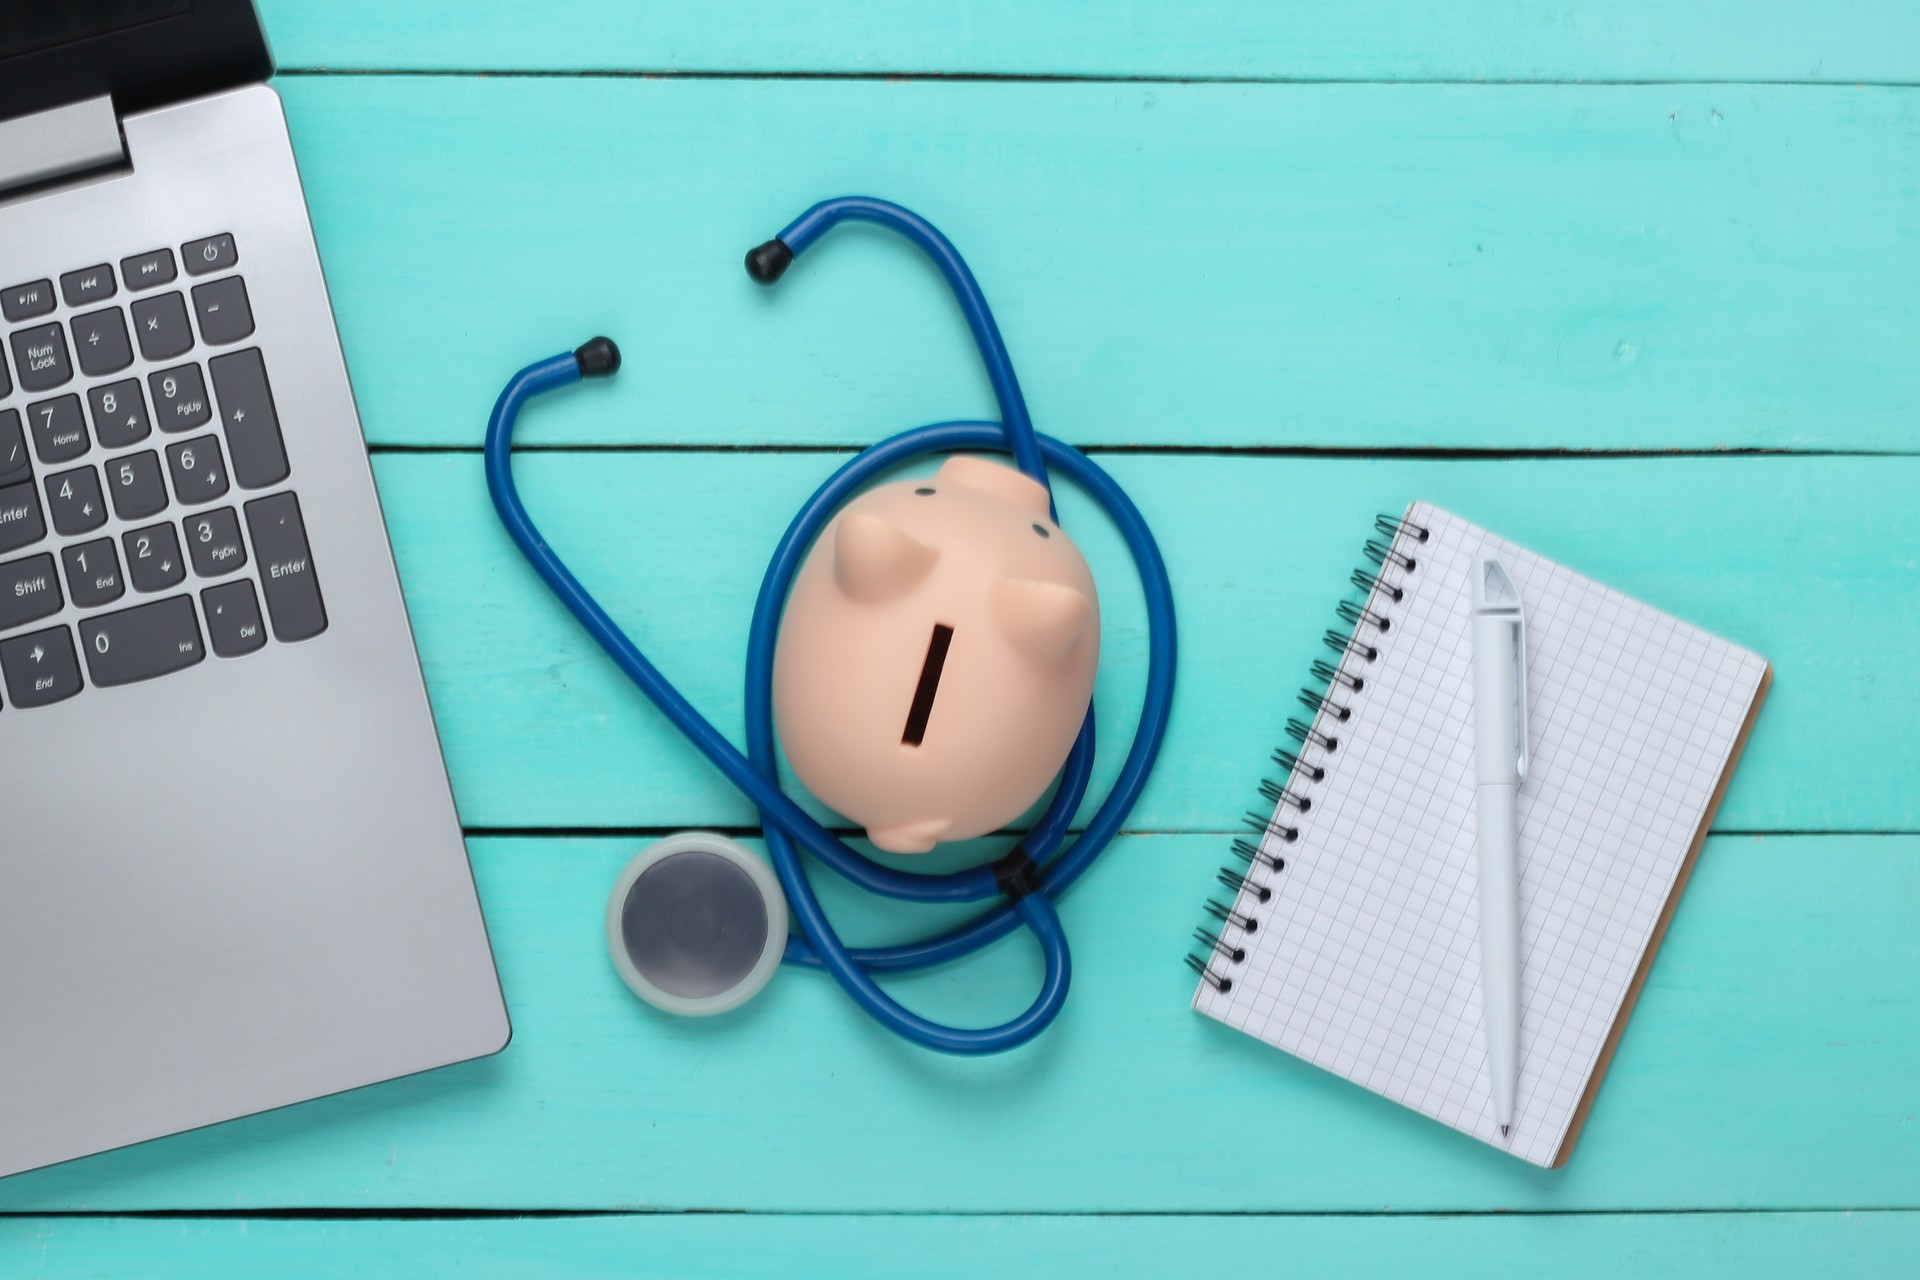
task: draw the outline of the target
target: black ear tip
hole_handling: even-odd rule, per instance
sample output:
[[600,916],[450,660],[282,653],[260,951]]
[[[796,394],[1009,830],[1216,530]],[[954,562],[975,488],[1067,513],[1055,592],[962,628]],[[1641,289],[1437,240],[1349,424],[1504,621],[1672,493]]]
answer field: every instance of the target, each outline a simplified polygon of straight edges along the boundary
[[748,273],[756,281],[764,285],[770,285],[779,279],[793,260],[793,252],[782,240],[775,238],[756,247],[747,253],[745,262]]
[[618,347],[608,338],[601,336],[593,338],[574,351],[574,355],[583,377],[597,377],[611,375],[620,368],[621,357]]

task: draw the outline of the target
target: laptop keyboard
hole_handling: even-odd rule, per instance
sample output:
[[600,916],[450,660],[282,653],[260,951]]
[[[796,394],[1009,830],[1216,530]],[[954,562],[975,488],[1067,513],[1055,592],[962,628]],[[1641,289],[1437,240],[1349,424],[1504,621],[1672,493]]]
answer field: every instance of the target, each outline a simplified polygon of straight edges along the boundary
[[[59,703],[84,691],[152,680],[215,658],[242,659],[273,640],[292,643],[324,632],[327,621],[296,494],[283,486],[291,475],[263,354],[250,340],[255,327],[234,236],[219,236],[141,253],[58,274],[3,289],[0,314],[9,329],[0,365],[0,709],[23,709]],[[84,612],[75,625],[41,625],[70,606]]]

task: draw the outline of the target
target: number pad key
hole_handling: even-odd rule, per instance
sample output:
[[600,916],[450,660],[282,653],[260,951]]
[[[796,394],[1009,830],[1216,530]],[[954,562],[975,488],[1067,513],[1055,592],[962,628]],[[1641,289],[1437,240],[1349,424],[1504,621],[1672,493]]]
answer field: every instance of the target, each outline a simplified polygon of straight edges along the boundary
[[89,673],[95,686],[110,687],[158,677],[199,663],[205,657],[191,596],[182,595],[80,621],[81,639]]
[[57,322],[34,328],[17,331],[8,336],[21,389],[29,392],[47,390],[63,385],[71,379],[72,373],[63,330]]
[[256,347],[243,351],[215,357],[209,363],[236,482],[244,489],[264,488],[285,479],[290,470],[261,353]]
[[161,361],[176,357],[191,349],[193,341],[184,297],[179,291],[136,300],[131,304],[141,355],[149,361]]
[[0,642],[0,674],[4,675],[7,693],[15,707],[30,708],[52,704],[73,696],[82,690],[83,683],[70,631],[61,626]]
[[55,532],[68,536],[88,532],[104,524],[107,517],[106,504],[100,489],[99,475],[91,465],[49,475],[44,482],[47,501],[47,511]]
[[167,452],[168,464],[176,497],[183,503],[196,504],[214,500],[225,495],[229,487],[225,463],[216,436],[206,435],[168,446]]
[[28,405],[27,414],[34,439],[35,451],[42,463],[53,464],[72,460],[85,454],[90,447],[78,396],[72,394]]
[[182,432],[203,424],[211,414],[207,408],[207,386],[200,376],[200,365],[181,365],[176,368],[161,368],[157,374],[146,375],[146,388],[154,393],[154,416],[159,419],[159,430],[166,432]]
[[148,382],[160,431],[175,433],[205,424],[209,420],[210,412],[202,374],[197,364],[187,364],[148,375]]
[[44,537],[46,532],[37,492],[31,481],[0,490],[0,554],[30,545]]
[[83,608],[95,607],[113,602],[123,596],[125,588],[114,541],[109,537],[103,537],[92,541],[62,548],[61,555],[69,597],[76,606]]
[[185,577],[185,566],[174,528],[169,522],[126,532],[121,535],[129,576],[135,592],[149,593],[167,588],[180,582]]
[[201,337],[208,345],[224,345],[241,340],[251,335],[254,329],[247,292],[242,278],[237,275],[194,287],[192,291],[194,306],[198,316]]
[[51,554],[44,553],[0,565],[0,630],[6,630],[58,613],[64,605]]
[[18,412],[0,409],[0,487],[15,483],[31,477],[31,462],[27,452],[25,437]]
[[316,579],[297,498],[289,491],[246,503],[245,513],[275,638],[285,642],[302,640],[325,631],[327,618]]
[[104,448],[117,448],[136,443],[146,438],[152,431],[140,382],[137,378],[129,378],[105,386],[89,389],[88,396],[96,441]]
[[[233,508],[226,507],[190,517],[184,522],[189,554],[196,575],[203,578],[217,577],[238,570],[247,564],[247,556],[237,514]],[[215,651],[221,652],[216,636]]]
[[123,315],[118,306],[72,317],[70,324],[76,357],[82,373],[90,377],[97,377],[116,372],[129,366],[133,359]]
[[123,520],[143,519],[159,513],[166,508],[168,500],[158,455],[151,449],[112,461],[108,465],[108,477],[115,514]]
[[239,657],[257,650],[266,644],[265,631],[252,583],[244,579],[205,589],[201,596],[212,650],[221,658]]

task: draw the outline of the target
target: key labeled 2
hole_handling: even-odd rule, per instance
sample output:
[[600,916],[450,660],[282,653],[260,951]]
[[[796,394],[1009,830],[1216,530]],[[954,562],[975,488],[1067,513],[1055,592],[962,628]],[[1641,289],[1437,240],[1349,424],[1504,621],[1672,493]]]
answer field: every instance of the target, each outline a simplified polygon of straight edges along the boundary
[[185,577],[185,565],[173,526],[168,522],[123,533],[122,540],[129,578],[136,592],[148,593],[164,589],[180,582]]

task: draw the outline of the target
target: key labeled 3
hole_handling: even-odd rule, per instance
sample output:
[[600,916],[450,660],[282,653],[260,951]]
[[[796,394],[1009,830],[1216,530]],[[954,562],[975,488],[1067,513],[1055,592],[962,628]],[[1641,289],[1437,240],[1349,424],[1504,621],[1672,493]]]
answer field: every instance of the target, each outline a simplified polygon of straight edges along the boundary
[[247,555],[237,514],[233,508],[226,507],[188,518],[185,523],[189,552],[196,575],[203,578],[221,576],[238,570],[247,564]]

